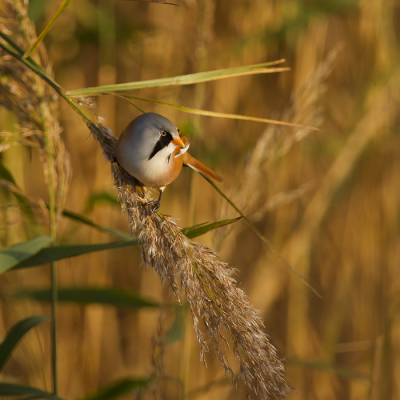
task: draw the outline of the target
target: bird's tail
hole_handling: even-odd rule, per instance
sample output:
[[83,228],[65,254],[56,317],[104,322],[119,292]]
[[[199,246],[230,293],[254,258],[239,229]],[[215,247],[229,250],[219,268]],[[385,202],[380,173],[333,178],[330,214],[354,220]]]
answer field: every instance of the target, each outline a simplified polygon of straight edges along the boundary
[[183,164],[193,169],[203,175],[206,179],[210,179],[218,182],[222,182],[222,178],[214,172],[209,168],[193,157],[187,152],[182,156],[183,158]]

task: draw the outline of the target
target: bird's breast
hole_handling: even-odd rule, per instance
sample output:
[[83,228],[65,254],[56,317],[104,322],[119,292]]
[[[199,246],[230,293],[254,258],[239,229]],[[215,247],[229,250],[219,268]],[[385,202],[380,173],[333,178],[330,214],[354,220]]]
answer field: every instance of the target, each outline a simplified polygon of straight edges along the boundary
[[174,181],[178,176],[182,168],[183,162],[182,157],[175,157],[174,153],[175,145],[171,144],[160,151],[149,160],[148,157],[147,152],[138,151],[130,146],[125,146],[121,145],[117,146],[117,159],[120,165],[130,174],[140,181],[144,186],[157,188],[165,186]]

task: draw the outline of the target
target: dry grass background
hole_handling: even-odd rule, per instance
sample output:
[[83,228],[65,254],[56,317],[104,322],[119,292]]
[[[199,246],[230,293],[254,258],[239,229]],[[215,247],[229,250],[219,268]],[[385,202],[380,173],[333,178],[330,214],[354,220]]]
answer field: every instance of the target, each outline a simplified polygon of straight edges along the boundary
[[[398,110],[400,87],[398,60],[400,3],[394,0],[338,1],[193,0],[179,1],[179,7],[123,1],[81,1],[72,3],[53,28],[45,41],[58,83],[67,89],[163,77],[285,58],[291,72],[223,80],[200,85],[143,90],[139,95],[211,110],[280,119],[321,127],[320,133],[267,126],[253,122],[196,117],[164,107],[144,104],[146,111],[156,111],[170,118],[191,138],[194,155],[214,168],[224,179],[223,188],[238,203],[287,260],[317,288],[323,299],[318,298],[271,253],[242,221],[198,240],[216,247],[222,259],[238,270],[237,280],[264,317],[267,333],[285,361],[287,377],[299,393],[291,393],[287,399],[394,399],[400,397],[400,359],[398,314],[400,242],[399,237],[400,147]],[[59,306],[60,396],[78,398],[113,380],[127,376],[148,376],[151,371],[152,336],[158,331],[159,311],[134,311],[93,305],[85,307],[63,304]],[[66,147],[71,156],[73,175],[66,203],[68,209],[81,212],[101,224],[127,231],[127,223],[118,206],[99,201],[91,208],[86,205],[93,194],[106,192],[116,197],[108,164],[80,118],[61,102],[61,120]],[[151,270],[141,267],[140,250],[132,248],[99,253],[58,263],[60,286],[121,286],[138,291],[145,296],[168,303],[176,301]],[[201,177],[186,169],[164,194],[161,211],[178,218],[181,227],[237,215]],[[218,360],[211,354],[207,357],[208,370],[199,362],[199,348],[192,331],[189,314],[183,306],[184,335],[165,349],[166,375],[180,377],[186,394],[224,376]],[[6,367],[4,378],[51,390],[49,330],[44,326],[26,337]],[[0,310],[0,333],[25,316],[50,312],[46,305],[5,296],[17,287],[41,288],[49,285],[49,268],[44,267],[1,275],[0,290],[4,297]],[[48,199],[38,152],[16,145],[1,154],[1,162],[11,170],[19,185],[32,197]],[[99,98],[97,111],[114,132],[118,132],[139,113],[130,106],[109,96]],[[1,234],[2,247],[25,239],[27,224],[2,193],[3,220]],[[109,241],[108,235],[63,220],[59,228],[59,243],[81,243]],[[215,385],[206,392],[191,393],[199,399],[246,398],[244,386]],[[40,29],[55,11],[56,1],[31,1],[31,13]],[[0,108],[0,130],[13,130],[16,120],[11,114]],[[163,395],[166,399],[176,399],[179,391],[174,383],[167,383]],[[166,312],[162,323],[167,329],[174,317]]]

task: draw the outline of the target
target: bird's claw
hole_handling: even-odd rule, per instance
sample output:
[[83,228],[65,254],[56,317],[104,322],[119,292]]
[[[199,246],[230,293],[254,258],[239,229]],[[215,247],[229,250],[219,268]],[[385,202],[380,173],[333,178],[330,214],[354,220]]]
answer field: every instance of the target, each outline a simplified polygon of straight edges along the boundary
[[158,211],[160,207],[160,202],[159,200],[155,201],[156,200],[151,200],[144,204],[145,207],[149,207],[150,213],[150,214],[154,213]]

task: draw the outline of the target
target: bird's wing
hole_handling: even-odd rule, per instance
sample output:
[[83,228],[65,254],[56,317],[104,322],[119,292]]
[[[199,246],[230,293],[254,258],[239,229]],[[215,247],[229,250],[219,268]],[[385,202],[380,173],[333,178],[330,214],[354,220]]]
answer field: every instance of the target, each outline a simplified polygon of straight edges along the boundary
[[207,179],[211,179],[218,182],[222,182],[222,178],[206,166],[186,152],[186,153],[182,155],[183,159],[183,164],[186,166],[190,167],[201,174]]

